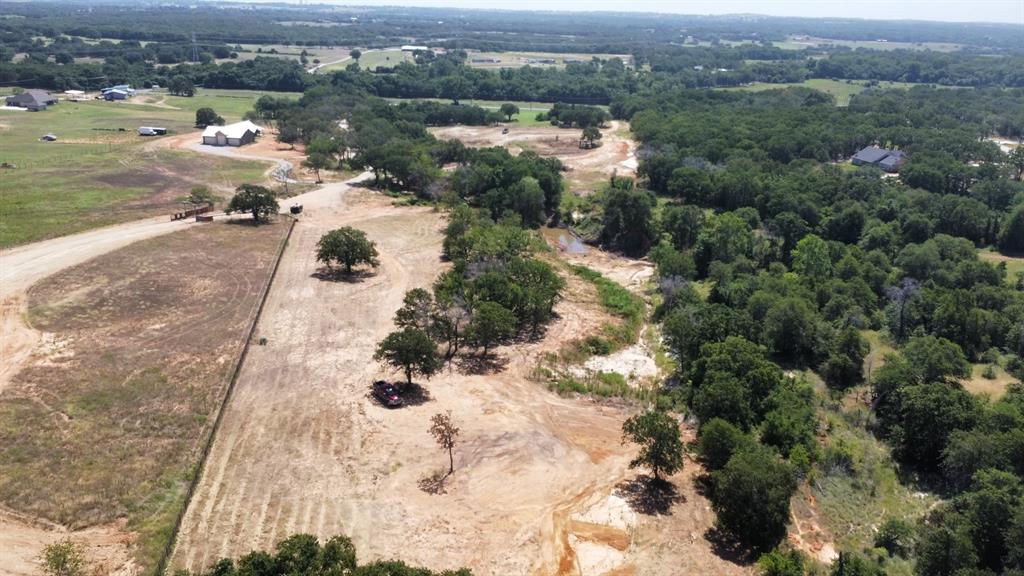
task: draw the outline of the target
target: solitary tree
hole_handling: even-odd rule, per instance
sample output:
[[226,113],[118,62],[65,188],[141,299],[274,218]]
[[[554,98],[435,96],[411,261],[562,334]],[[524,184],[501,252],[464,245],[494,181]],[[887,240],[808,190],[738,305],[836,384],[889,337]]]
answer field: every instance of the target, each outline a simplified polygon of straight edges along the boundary
[[195,124],[197,127],[204,128],[213,125],[220,125],[224,124],[224,119],[217,114],[212,108],[206,107],[197,109]]
[[517,105],[510,103],[503,103],[500,108],[501,113],[507,117],[507,121],[511,122],[512,116],[519,113],[521,111]]
[[589,126],[583,129],[581,140],[581,148],[593,148],[602,137],[600,130],[597,127]]
[[331,267],[336,263],[345,267],[345,274],[351,274],[353,267],[364,263],[374,268],[379,267],[378,253],[374,243],[367,238],[364,232],[347,226],[329,232],[323,235],[317,244],[317,260]]
[[303,162],[303,166],[313,170],[315,174],[317,183],[321,183],[322,181],[320,171],[329,169],[337,164],[329,155],[321,153],[310,153]]
[[80,546],[68,538],[51,544],[45,547],[40,557],[43,573],[47,576],[85,576],[87,568],[85,558]]
[[361,58],[362,54],[361,50],[357,49],[354,49],[349,52],[350,57],[358,62]]
[[436,346],[427,333],[417,328],[405,328],[401,330],[393,332],[379,343],[374,358],[404,372],[407,384],[411,387],[413,374],[419,374],[428,378],[441,369],[443,362],[437,352]]
[[432,425],[428,430],[442,449],[446,449],[449,454],[450,463],[449,474],[454,473],[453,449],[456,444],[460,431],[454,424],[451,417],[451,410],[444,413],[435,414],[432,418]]
[[236,193],[232,198],[225,212],[229,214],[236,212],[251,212],[255,224],[259,224],[278,212],[279,208],[274,192],[265,187],[252,184],[243,184],[237,188]]
[[663,475],[671,475],[683,468],[683,448],[678,425],[672,417],[665,412],[651,411],[641,414],[635,415],[626,420],[623,425],[623,442],[631,442],[641,445],[641,450],[638,456],[630,462],[630,468],[645,466],[652,470],[656,482],[660,482]]
[[517,320],[515,313],[498,303],[485,301],[478,304],[473,314],[469,327],[469,331],[473,343],[483,348],[483,355],[487,356],[489,348],[498,342],[511,336],[515,331]]

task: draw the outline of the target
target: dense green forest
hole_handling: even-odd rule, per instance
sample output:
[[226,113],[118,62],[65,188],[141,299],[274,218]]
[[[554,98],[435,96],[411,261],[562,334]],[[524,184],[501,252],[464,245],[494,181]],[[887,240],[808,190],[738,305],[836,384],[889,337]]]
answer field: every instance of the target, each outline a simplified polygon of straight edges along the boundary
[[0,30],[24,30],[38,36],[74,36],[183,43],[190,41],[192,32],[204,43],[286,43],[311,46],[330,45],[394,46],[412,36],[432,46],[494,50],[518,50],[570,52],[632,53],[636,48],[654,43],[682,42],[688,37],[697,41],[782,41],[791,35],[808,35],[852,41],[885,38],[893,42],[919,43],[930,42],[959,44],[976,51],[1023,51],[1018,31],[1013,25],[886,21],[734,16],[705,16],[629,13],[508,12],[491,10],[369,7],[269,4],[242,11],[230,3],[202,3],[191,6],[155,5],[143,7],[127,1],[92,3],[68,1],[2,4],[4,13],[18,18],[2,24]]
[[[310,11],[276,5],[241,11],[210,3],[190,8],[45,2],[38,4],[5,3],[0,11],[0,86],[90,89],[125,81],[137,86],[168,85],[171,78],[182,74],[203,87],[302,91],[317,80],[297,62],[260,55],[255,62],[233,62],[246,44],[286,44],[296,49],[343,46],[384,47],[405,44],[412,38],[437,50],[418,55],[416,64],[406,63],[362,72],[359,81],[371,92],[384,97],[442,97],[608,104],[617,96],[682,88],[738,86],[752,82],[789,83],[814,78],[939,84],[949,86],[1024,86],[1024,62],[1019,29],[1013,26],[851,21],[828,22],[777,18],[709,18],[632,14],[616,16],[518,13],[514,19],[501,12],[450,10],[316,8]],[[575,62],[563,69],[529,67],[489,72],[465,66],[465,49],[585,52],[599,55],[594,61]],[[786,50],[773,44],[793,34],[811,34],[811,22],[818,28],[812,33],[848,43],[881,37],[905,43],[897,50],[874,50],[830,43]],[[959,49],[951,53],[919,49],[926,42],[951,44]],[[628,54],[629,62],[601,55]]]

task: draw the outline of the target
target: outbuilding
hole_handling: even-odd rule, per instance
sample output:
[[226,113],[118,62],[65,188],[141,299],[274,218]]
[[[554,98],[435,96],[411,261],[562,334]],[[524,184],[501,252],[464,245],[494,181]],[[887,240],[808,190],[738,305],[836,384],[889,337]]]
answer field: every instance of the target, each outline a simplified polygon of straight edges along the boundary
[[856,153],[851,160],[853,165],[858,166],[873,165],[891,173],[898,171],[901,165],[905,162],[907,156],[903,151],[886,149],[876,146],[869,146]]
[[103,92],[103,98],[108,101],[121,100],[125,100],[131,95],[128,91],[120,89],[112,89]]
[[45,110],[50,105],[58,103],[58,99],[44,90],[34,89],[30,89],[6,98],[6,105],[8,106],[24,108],[31,111]]
[[253,142],[257,136],[262,133],[262,128],[249,121],[244,121],[224,126],[209,126],[202,132],[202,142],[205,145],[218,146],[232,146],[236,147]]

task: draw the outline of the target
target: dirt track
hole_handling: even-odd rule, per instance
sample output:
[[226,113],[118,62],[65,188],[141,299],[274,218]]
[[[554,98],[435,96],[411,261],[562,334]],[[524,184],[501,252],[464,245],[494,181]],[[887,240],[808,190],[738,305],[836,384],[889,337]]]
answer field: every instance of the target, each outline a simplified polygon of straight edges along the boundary
[[430,129],[431,133],[439,139],[456,139],[471,147],[485,147],[504,146],[514,153],[520,150],[530,149],[544,156],[558,157],[571,171],[567,176],[571,189],[584,190],[592,187],[595,182],[605,179],[613,173],[623,176],[635,176],[637,165],[636,142],[622,134],[630,128],[624,121],[611,121],[602,132],[601,144],[598,148],[582,149],[578,145],[582,130],[576,129],[566,129],[549,126],[510,126],[508,134],[502,134],[502,127],[456,126]]

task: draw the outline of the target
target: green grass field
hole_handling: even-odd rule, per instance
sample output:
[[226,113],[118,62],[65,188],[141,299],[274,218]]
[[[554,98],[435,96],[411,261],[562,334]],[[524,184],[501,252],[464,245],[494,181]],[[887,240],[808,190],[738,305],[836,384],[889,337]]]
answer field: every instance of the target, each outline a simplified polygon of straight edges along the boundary
[[[754,92],[800,86],[815,89],[833,95],[836,99],[837,106],[847,106],[852,96],[868,89],[867,82],[854,80],[844,81],[825,79],[810,79],[799,83],[781,83],[777,84],[757,82],[742,86],[722,88],[722,90],[737,91],[750,91]],[[877,87],[882,89],[899,88],[905,89],[915,85],[910,83],[894,82],[878,82]]]
[[[520,113],[512,116],[513,125],[525,126],[548,125],[547,121],[539,123],[536,119],[537,114],[549,111],[555,103],[539,102],[510,101],[519,107]],[[460,100],[460,104],[476,106],[490,110],[500,110],[501,105],[509,101],[500,101],[469,99]],[[436,98],[414,99],[386,98],[387,101],[396,102],[422,100],[450,103],[451,101],[447,99]],[[608,108],[605,106],[598,106],[602,108]]]
[[[371,71],[375,70],[379,66],[391,67],[401,62],[414,62],[413,54],[404,52],[397,48],[392,49],[370,50],[364,50],[359,61],[361,68]],[[330,66],[325,66],[321,69],[324,73],[344,69],[353,62],[350,59]]]
[[[63,102],[43,112],[0,111],[0,136],[5,144],[0,149],[0,162],[12,163],[17,168],[0,170],[0,248],[70,234],[83,230],[170,212],[176,201],[194,185],[205,184],[225,191],[246,181],[261,181],[267,165],[260,162],[241,161],[149,146],[157,140],[138,137],[138,126],[164,126],[174,133],[193,131],[195,109],[209,105],[230,122],[239,120],[259,96],[259,92],[201,91],[197,97],[187,98],[144,94],[129,102]],[[49,132],[59,136],[56,142],[42,142],[39,137]]]
[[1006,281],[1012,284],[1016,283],[1018,273],[1024,273],[1024,257],[1007,256],[1002,254],[997,251],[990,248],[977,250],[979,258],[995,265],[1004,263],[1006,267]]

